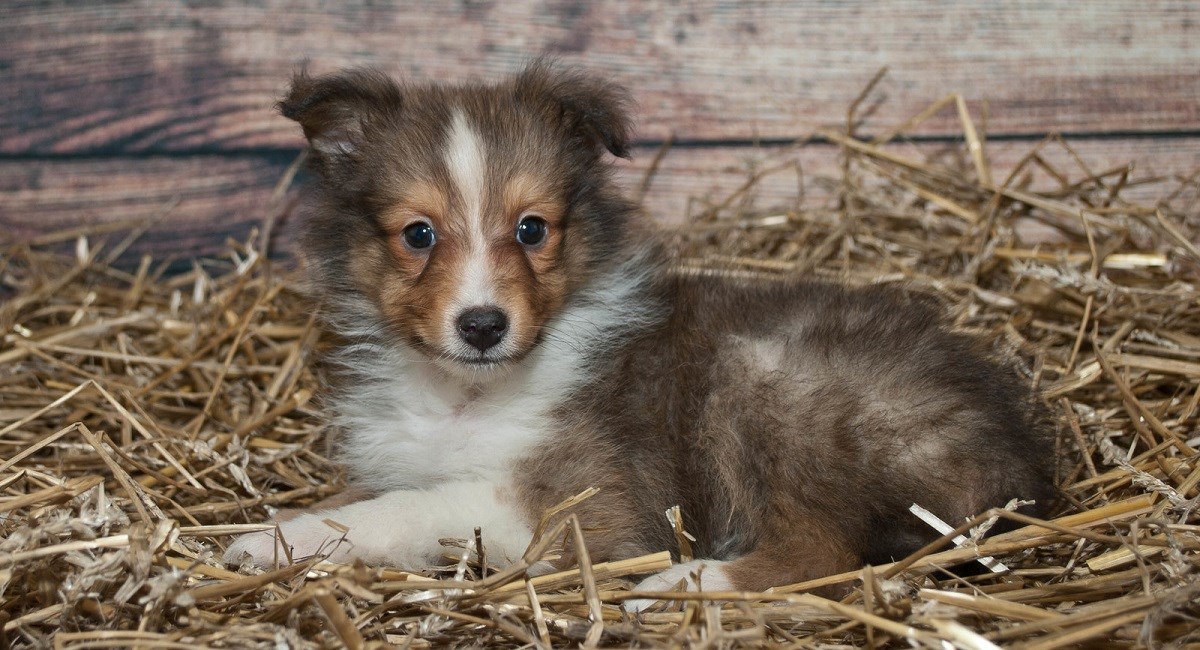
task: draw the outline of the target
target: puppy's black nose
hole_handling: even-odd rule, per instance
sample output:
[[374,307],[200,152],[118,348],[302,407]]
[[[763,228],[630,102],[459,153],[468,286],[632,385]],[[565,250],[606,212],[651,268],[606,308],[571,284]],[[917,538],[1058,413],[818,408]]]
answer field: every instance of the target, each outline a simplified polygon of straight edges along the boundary
[[506,314],[496,307],[476,307],[467,310],[460,315],[457,321],[458,330],[462,339],[472,346],[483,352],[497,344],[504,337],[508,324]]

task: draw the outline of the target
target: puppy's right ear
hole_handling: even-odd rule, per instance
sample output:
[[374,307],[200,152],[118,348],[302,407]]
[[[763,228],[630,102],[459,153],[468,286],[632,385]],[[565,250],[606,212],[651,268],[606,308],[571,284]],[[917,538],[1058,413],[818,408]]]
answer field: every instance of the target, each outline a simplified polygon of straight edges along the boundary
[[384,73],[370,69],[356,69],[314,78],[303,71],[296,74],[287,96],[277,104],[281,114],[299,123],[314,152],[322,169],[328,171],[331,167],[351,160],[362,147],[365,135],[372,124],[386,120],[397,114],[402,104],[402,94],[398,85]]

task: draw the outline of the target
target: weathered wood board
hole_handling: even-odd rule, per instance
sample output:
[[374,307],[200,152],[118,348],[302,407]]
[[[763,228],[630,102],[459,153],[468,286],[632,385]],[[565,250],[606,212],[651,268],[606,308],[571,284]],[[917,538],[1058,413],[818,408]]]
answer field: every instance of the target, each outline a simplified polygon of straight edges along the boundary
[[[241,241],[269,215],[272,192],[291,160],[287,155],[200,155],[161,157],[0,162],[0,196],[5,196],[4,222],[9,236],[19,238],[79,225],[112,223],[131,219],[160,218],[157,226],[151,229],[127,259],[133,265],[142,251],[160,258],[221,254],[229,237]],[[791,151],[782,147],[745,148],[697,147],[674,149],[661,161],[644,202],[645,210],[664,224],[679,224],[729,195],[746,181],[752,169],[796,161],[802,169],[805,207],[820,207],[830,195],[826,180],[838,174],[838,150],[828,144]],[[1073,148],[1099,172],[1134,162],[1133,180],[1163,179],[1151,185],[1129,187],[1124,196],[1149,201],[1180,185],[1175,170],[1200,169],[1200,148],[1191,140],[1104,139],[1076,141]],[[794,167],[766,177],[757,187],[750,207],[756,210],[785,210],[796,205],[800,181]],[[1027,142],[989,143],[988,153],[996,178],[1001,178],[1034,146]],[[288,253],[297,222],[296,187],[278,206],[282,211],[273,245],[278,253]],[[637,192],[656,151],[644,147],[636,151],[633,162],[621,162],[621,182],[632,192]],[[1086,176],[1062,148],[1051,146],[1042,155],[1074,182]],[[956,147],[936,142],[894,146],[897,153],[920,159],[935,151],[955,151]],[[1176,210],[1200,212],[1196,186],[1179,194]],[[1042,187],[1053,187],[1053,180],[1044,174],[1034,180]]]
[[[378,65],[405,77],[424,80],[499,76],[544,53],[618,79],[635,94],[642,150],[623,175],[633,187],[653,155],[653,143],[673,135],[683,144],[664,162],[647,199],[648,211],[667,222],[681,220],[707,197],[720,197],[746,180],[746,161],[774,155],[776,145],[826,125],[844,125],[847,107],[884,64],[891,70],[861,107],[869,116],[861,132],[880,133],[952,91],[966,96],[976,118],[995,139],[988,146],[999,168],[1013,161],[1044,133],[1065,132],[1097,168],[1137,161],[1139,172],[1183,175],[1200,166],[1200,4],[1183,0],[979,3],[845,0],[817,2],[590,3],[583,0],[428,3],[382,2],[257,2],[163,0],[159,2],[7,2],[0,15],[0,238],[26,237],[65,227],[163,214],[160,224],[132,249],[131,260],[147,250],[159,257],[212,254],[262,220],[272,187],[303,144],[295,125],[275,114],[272,106],[301,60],[319,73],[350,65]],[[955,111],[948,109],[915,130],[922,151],[947,146],[942,140],[962,133]],[[838,164],[834,146],[813,146],[798,154],[807,177],[821,176]],[[762,183],[759,205],[788,204],[796,192],[796,178],[783,173]],[[278,231],[285,250],[293,220],[285,220]],[[820,183],[806,184],[810,201],[819,199]]]
[[[795,137],[818,125],[843,123],[846,107],[882,65],[891,69],[880,89],[889,117],[906,116],[950,91],[990,105],[992,133],[1147,131],[1200,131],[1200,6],[1185,0],[984,3],[846,0],[834,2],[593,3],[586,0],[428,3],[324,2],[171,2],[6,3],[0,64],[0,153],[23,153],[231,150],[260,147],[297,147],[296,130],[270,110],[292,72],[303,59],[317,72],[349,65],[375,65],[421,80],[493,75],[513,70],[543,52],[621,79],[638,97],[642,137],[711,140]],[[925,132],[958,132],[952,115],[932,121]]]

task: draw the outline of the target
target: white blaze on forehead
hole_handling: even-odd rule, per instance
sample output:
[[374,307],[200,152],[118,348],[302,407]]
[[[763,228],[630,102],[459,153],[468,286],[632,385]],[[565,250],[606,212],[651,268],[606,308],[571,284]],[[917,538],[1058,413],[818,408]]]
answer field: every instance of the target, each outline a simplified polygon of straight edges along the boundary
[[487,163],[483,144],[462,110],[456,110],[451,121],[444,158],[458,201],[455,205],[460,212],[455,218],[464,220],[467,254],[459,276],[460,283],[452,313],[447,315],[452,324],[462,310],[472,307],[493,304],[492,280],[483,225],[484,194],[486,185]]
[[444,160],[463,205],[467,218],[472,220],[473,225],[478,226],[482,210],[484,182],[486,175],[486,161],[483,147],[478,135],[468,122],[462,110],[455,110],[448,137]]

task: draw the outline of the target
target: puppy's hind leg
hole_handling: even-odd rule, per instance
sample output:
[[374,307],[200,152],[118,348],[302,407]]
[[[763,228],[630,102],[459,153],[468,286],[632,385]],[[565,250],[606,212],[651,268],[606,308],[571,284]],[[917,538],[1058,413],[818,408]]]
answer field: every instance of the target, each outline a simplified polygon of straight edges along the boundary
[[[697,560],[679,564],[642,580],[634,591],[652,592],[675,591],[741,591],[760,592],[772,587],[801,582],[859,568],[862,560],[855,543],[840,531],[824,529],[817,524],[806,527],[794,526],[763,538],[758,546],[745,555],[729,560]],[[632,612],[642,611],[657,601],[653,599],[636,599],[625,602],[625,610]],[[836,585],[813,590],[816,594],[828,597],[840,597],[846,589]]]
[[[764,591],[768,588],[803,582],[856,569],[862,565],[861,557],[849,540],[839,535],[831,535],[824,531],[810,531],[808,535],[783,538],[777,537],[766,540],[750,553],[729,562],[724,569],[734,587],[740,591]],[[846,587],[835,585],[811,590],[814,594],[837,599],[846,593]]]
[[[695,591],[712,592],[729,591],[734,588],[726,569],[732,562],[717,560],[693,560],[688,562],[676,564],[667,569],[643,579],[633,590],[637,592],[663,592],[678,591],[691,592]],[[624,601],[623,608],[629,612],[641,612],[661,601],[651,598],[641,598]]]

